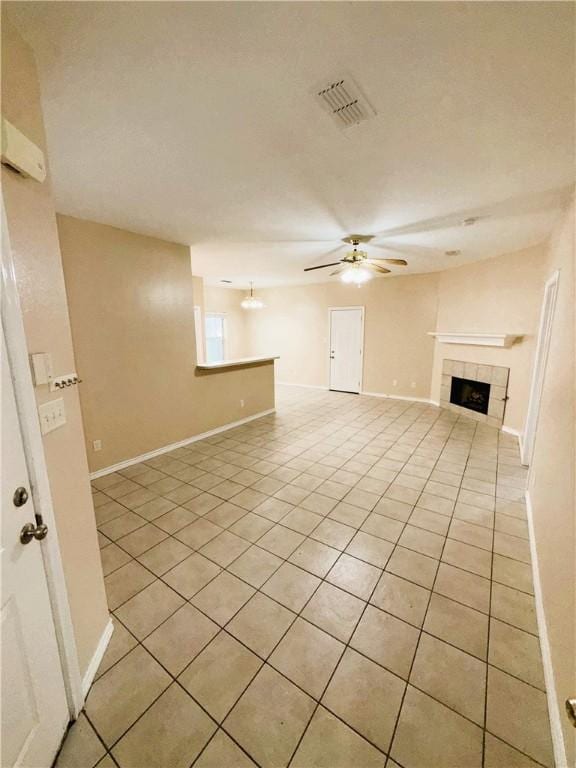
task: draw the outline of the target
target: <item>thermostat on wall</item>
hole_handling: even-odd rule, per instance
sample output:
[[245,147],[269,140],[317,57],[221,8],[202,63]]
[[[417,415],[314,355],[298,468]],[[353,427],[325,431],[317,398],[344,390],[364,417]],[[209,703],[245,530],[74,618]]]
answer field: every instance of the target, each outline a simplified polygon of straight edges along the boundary
[[43,151],[6,119],[2,118],[1,162],[16,171],[23,176],[32,178],[42,183],[46,177],[46,165]]

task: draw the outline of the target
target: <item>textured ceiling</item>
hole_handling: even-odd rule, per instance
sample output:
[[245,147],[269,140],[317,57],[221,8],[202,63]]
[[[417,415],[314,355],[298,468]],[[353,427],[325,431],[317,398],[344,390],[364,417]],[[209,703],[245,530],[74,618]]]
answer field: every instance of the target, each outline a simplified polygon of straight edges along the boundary
[[[325,280],[325,270],[303,276],[303,267],[319,263],[352,231],[377,235],[368,249],[371,255],[408,258],[408,272],[433,271],[533,245],[547,238],[574,181],[574,4],[557,2],[318,2],[31,2],[9,2],[9,13],[36,52],[41,78],[50,160],[59,211],[192,245],[193,270],[212,282],[230,278],[235,285],[269,285]],[[378,114],[373,119],[343,132],[313,99],[314,88],[344,73],[352,75]],[[466,228],[460,222],[474,215],[481,220]],[[445,256],[446,250],[461,250],[460,256]],[[338,261],[345,249],[326,258]]]

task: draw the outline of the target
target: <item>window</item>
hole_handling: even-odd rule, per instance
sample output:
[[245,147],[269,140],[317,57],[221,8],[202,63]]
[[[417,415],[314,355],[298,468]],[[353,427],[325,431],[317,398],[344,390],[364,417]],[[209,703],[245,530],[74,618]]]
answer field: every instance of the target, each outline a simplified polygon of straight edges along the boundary
[[206,338],[206,363],[216,362],[223,361],[225,356],[225,316],[221,314],[206,314],[205,318]]

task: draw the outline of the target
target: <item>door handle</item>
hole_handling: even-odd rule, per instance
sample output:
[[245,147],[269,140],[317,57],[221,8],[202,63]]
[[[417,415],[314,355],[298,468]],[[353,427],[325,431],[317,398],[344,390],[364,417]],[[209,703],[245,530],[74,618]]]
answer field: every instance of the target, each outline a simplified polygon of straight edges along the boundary
[[36,514],[36,525],[29,523],[25,524],[21,530],[20,535],[20,542],[25,545],[29,543],[34,539],[40,541],[46,538],[49,529],[43,522],[42,516],[40,514]]

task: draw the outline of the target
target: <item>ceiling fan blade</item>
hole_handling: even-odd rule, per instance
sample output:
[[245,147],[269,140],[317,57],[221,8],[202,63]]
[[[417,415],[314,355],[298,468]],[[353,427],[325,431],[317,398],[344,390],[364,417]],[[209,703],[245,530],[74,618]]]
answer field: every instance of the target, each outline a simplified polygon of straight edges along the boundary
[[394,242],[386,242],[384,243],[372,243],[370,246],[378,249],[401,255],[414,256],[439,256],[443,254],[443,250],[438,248],[427,246],[413,244],[407,245],[401,244]]
[[338,262],[316,266],[307,268],[304,269],[305,272],[334,266],[338,266],[341,262],[340,261]]
[[330,273],[330,276],[334,276],[339,274],[344,271],[344,267],[340,267],[340,268]]
[[371,262],[384,262],[392,265],[399,266],[407,266],[408,262],[404,259],[388,258],[371,258],[366,261]]
[[383,274],[387,274],[391,272],[392,271],[388,269],[374,264],[368,264],[367,266],[371,269],[375,271]]
[[[340,245],[326,253],[318,255],[316,259],[322,259],[332,257],[344,248],[346,246]],[[327,267],[334,266],[341,262],[331,263],[313,266],[304,269],[304,271],[308,271],[321,268]]]

